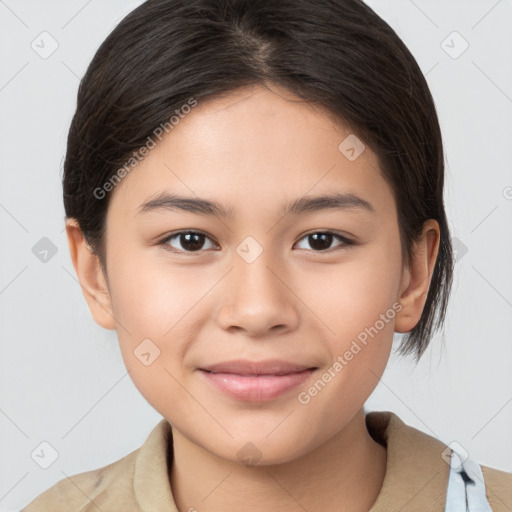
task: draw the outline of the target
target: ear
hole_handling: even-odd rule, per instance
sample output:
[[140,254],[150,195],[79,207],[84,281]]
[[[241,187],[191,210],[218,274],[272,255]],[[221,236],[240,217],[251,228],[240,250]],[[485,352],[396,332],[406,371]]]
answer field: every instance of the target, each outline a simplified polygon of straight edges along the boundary
[[105,277],[101,267],[99,258],[92,250],[85,239],[76,219],[68,218],[66,221],[66,229],[68,241],[72,262],[76,272],[85,298],[94,319],[98,324],[106,329],[115,329],[116,323],[114,318],[110,295]]
[[421,316],[425,304],[439,249],[440,235],[439,224],[433,219],[429,219],[424,224],[421,235],[412,248],[412,259],[410,267],[404,267],[401,284],[399,301],[403,308],[396,314],[395,331],[402,333],[411,331],[417,324]]

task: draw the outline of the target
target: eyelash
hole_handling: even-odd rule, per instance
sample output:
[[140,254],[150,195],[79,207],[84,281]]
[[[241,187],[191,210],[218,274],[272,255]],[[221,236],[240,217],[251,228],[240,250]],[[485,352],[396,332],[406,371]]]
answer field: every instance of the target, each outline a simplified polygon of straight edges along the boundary
[[[205,251],[202,248],[197,251],[190,251],[175,249],[169,246],[168,242],[173,239],[185,234],[201,235],[213,241],[213,239],[201,231],[189,230],[183,230],[171,234],[167,236],[157,244],[163,246],[163,248],[173,253],[180,254],[198,254]],[[343,243],[339,246],[335,246],[340,248],[354,246],[356,242],[337,233],[330,231],[313,231],[302,236],[296,243],[297,243],[314,234],[329,234]],[[333,248],[322,250],[315,250],[311,249],[311,251],[320,254],[332,252]]]

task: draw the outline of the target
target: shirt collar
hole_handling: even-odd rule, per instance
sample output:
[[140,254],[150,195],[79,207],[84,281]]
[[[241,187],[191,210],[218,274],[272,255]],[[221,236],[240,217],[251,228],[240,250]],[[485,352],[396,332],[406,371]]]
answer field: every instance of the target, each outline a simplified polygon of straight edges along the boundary
[[387,512],[391,510],[424,511],[432,510],[441,511],[445,509],[446,495],[450,466],[443,458],[443,453],[446,449],[446,445],[437,439],[406,424],[396,415],[390,412],[371,412],[366,415],[366,425],[371,436],[378,442],[387,447],[387,459],[385,476],[381,490],[370,512]]
[[[387,447],[386,472],[381,490],[370,512],[384,512],[404,510],[410,511],[445,510],[446,494],[450,466],[441,456],[447,447],[440,441],[406,424],[393,412],[371,412],[366,414],[366,427],[374,440]],[[155,427],[139,450],[135,461],[133,486],[136,499],[144,512],[178,512],[170,487],[168,453],[172,456],[172,431],[167,419],[162,419]]]

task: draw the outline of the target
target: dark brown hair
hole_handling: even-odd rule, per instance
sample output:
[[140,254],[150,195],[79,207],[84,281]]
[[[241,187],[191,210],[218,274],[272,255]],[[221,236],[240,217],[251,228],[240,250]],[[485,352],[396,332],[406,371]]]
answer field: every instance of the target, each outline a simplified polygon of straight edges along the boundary
[[452,247],[443,203],[444,162],[442,139],[434,102],[425,79],[413,56],[391,27],[360,0],[148,0],[126,16],[100,46],[80,83],[76,110],[69,132],[63,179],[65,216],[77,219],[85,238],[98,256],[105,272],[104,228],[110,193],[98,198],[94,191],[103,186],[151,136],[156,128],[164,123],[191,98],[199,101],[224,95],[246,85],[274,83],[283,86],[302,99],[321,106],[345,124],[377,154],[382,172],[394,191],[398,212],[403,260],[409,263],[412,246],[427,219],[435,219],[440,225],[440,248],[425,306],[418,324],[402,339],[401,354],[414,353],[418,360],[430,341],[432,334],[444,321],[453,273]]

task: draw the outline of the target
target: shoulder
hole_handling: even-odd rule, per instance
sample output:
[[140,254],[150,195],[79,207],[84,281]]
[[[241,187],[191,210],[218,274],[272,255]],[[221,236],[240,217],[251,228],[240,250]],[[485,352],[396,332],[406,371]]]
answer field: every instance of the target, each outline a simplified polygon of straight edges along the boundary
[[166,510],[176,511],[170,489],[168,473],[168,445],[172,439],[170,424],[163,418],[153,429],[143,444],[119,460],[100,468],[63,478],[30,502],[21,512],[96,512],[100,510],[112,512],[139,512],[143,510],[155,510],[158,504],[167,504]]
[[481,466],[485,484],[487,497],[492,508],[493,512],[509,512],[512,508],[512,473],[510,473],[485,466]]
[[[375,411],[367,414],[366,419],[369,432],[376,441],[387,446],[388,461],[382,490],[372,512],[391,510],[398,504],[408,510],[430,510],[435,503],[436,509],[444,510],[446,504],[449,481],[453,475],[455,493],[468,493],[467,498],[471,500],[480,499],[475,493],[482,497],[486,497],[493,512],[512,512],[512,474],[479,464],[469,459],[461,465],[472,473],[474,485],[467,486],[467,480],[463,478],[457,479],[457,475],[461,471],[453,471],[457,466],[457,460],[452,461],[454,453],[450,446],[435,437],[404,423],[398,416],[388,411]],[[488,510],[488,508],[478,508],[474,510]]]
[[121,459],[103,467],[64,478],[39,495],[20,512],[63,512],[72,510],[76,512],[87,512],[100,509],[105,497],[115,495],[120,511],[132,512],[139,509],[133,508],[133,500],[130,500],[135,462],[139,448]]

